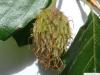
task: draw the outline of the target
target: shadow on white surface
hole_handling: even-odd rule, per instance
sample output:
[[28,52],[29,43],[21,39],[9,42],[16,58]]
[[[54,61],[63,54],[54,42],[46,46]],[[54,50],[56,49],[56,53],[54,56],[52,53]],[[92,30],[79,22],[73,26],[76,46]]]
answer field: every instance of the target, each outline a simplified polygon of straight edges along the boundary
[[80,4],[80,0],[76,0],[78,7],[79,7],[82,18],[82,19],[85,24],[86,21],[87,15],[83,8],[82,7],[81,2]]
[[51,69],[46,70],[40,65],[42,64],[37,64],[37,65],[39,69],[38,74],[41,75],[58,75],[60,74],[56,71],[50,70]]
[[29,48],[28,46],[22,47],[18,47],[14,39],[12,38],[10,38],[6,41],[0,41],[0,75],[13,75],[11,74],[16,73],[22,70],[27,67],[27,66],[32,65],[35,60],[34,56],[33,56],[32,52]]

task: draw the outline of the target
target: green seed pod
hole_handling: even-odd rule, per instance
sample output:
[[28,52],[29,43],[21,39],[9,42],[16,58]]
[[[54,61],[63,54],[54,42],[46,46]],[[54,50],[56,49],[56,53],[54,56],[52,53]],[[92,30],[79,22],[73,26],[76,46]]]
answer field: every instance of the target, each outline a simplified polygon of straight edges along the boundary
[[68,44],[68,42],[71,37],[71,33],[69,23],[67,17],[63,15],[64,14],[55,8],[52,9],[47,9],[42,12],[41,13],[37,18],[36,22],[34,24],[32,36],[33,38],[33,51],[36,56],[37,58],[38,56],[39,61],[46,69],[49,68],[56,70],[56,69],[60,69],[64,65],[61,59],[62,54],[65,52],[66,48],[66,47]]

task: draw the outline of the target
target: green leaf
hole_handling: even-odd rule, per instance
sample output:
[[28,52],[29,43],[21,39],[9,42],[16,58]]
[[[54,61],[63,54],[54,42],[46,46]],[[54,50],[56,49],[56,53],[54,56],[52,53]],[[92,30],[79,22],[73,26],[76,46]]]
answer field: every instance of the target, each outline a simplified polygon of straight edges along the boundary
[[36,17],[36,15],[38,15],[42,9],[48,6],[49,0],[0,0],[0,38],[1,40],[5,40],[10,36],[11,36],[12,33],[16,30],[22,28],[27,25],[27,23],[31,21],[32,19]]
[[81,27],[74,41],[69,49],[68,54],[67,52],[63,58],[64,62],[65,60],[66,66],[66,67],[61,74],[62,75],[83,75],[83,73],[88,72],[100,72],[100,20],[91,10],[91,12],[86,23],[83,27]]

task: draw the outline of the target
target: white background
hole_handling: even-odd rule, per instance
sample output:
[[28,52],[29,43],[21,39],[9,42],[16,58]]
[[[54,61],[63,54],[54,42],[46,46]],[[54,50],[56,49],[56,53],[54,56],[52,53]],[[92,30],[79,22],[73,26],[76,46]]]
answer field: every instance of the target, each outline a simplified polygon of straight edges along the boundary
[[84,75],[100,75],[100,73],[84,73]]
[[[33,56],[31,49],[30,50],[29,46],[19,47],[18,46],[13,38],[12,37],[10,38],[6,41],[0,41],[0,75],[37,75],[38,72],[38,75],[57,75],[58,73],[50,71],[46,70],[48,71],[43,70],[40,66],[38,69],[37,59]],[[89,8],[83,3],[80,5],[84,5],[82,7],[86,13],[85,13],[79,10],[82,10],[80,9],[78,4],[77,4],[76,0],[63,0],[62,6],[60,10],[70,19],[68,20],[73,20],[69,22],[72,24],[70,25],[72,30],[73,35],[73,39],[74,38],[80,27],[81,26],[83,25],[86,20],[87,16],[89,12]],[[61,6],[59,4],[59,0],[57,3],[57,7]]]

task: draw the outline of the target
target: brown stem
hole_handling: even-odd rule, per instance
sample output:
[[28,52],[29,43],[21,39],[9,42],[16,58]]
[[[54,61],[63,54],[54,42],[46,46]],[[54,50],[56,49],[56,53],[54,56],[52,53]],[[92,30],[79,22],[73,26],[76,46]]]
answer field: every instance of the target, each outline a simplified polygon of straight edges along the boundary
[[90,3],[95,7],[100,10],[100,5],[97,4],[97,0],[90,0]]

